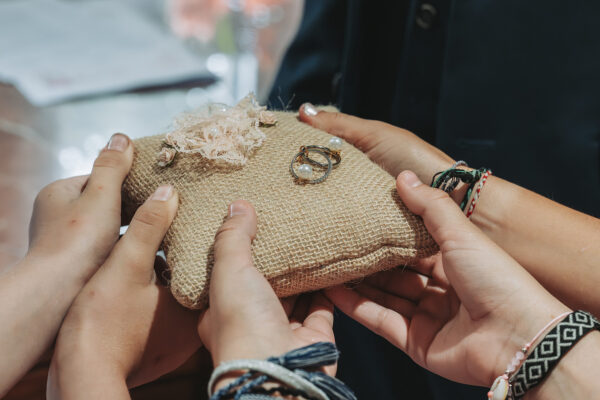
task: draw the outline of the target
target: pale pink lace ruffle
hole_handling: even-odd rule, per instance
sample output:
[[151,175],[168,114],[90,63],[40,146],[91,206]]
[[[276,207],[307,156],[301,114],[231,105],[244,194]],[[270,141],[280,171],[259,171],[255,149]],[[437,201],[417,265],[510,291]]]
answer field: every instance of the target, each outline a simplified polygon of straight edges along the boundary
[[235,166],[244,166],[255,149],[261,146],[266,137],[260,129],[260,125],[272,125],[276,123],[276,117],[263,106],[259,105],[253,93],[250,93],[234,107],[214,103],[193,112],[184,113],[175,119],[172,130],[165,135],[164,143],[168,146],[163,148],[159,154],[158,163],[161,166],[169,165],[173,160],[177,152],[188,153],[198,153],[203,157],[221,164]]

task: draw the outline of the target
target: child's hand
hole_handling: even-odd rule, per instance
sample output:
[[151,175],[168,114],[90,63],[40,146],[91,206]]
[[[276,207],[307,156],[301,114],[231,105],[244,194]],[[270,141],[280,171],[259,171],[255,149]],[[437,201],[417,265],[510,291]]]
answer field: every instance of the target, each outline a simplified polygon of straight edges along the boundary
[[[215,367],[224,361],[247,358],[262,359],[283,354],[288,351],[321,341],[334,342],[333,326],[333,305],[321,292],[299,297],[295,303],[286,298],[283,303],[278,299],[269,283],[259,270],[254,267],[252,258],[251,243],[256,233],[257,216],[252,205],[244,201],[236,201],[230,207],[229,216],[217,233],[214,245],[214,265],[211,275],[209,298],[210,307],[200,320],[198,330],[204,344],[211,353]],[[325,372],[334,375],[336,366],[325,367]]]
[[91,175],[71,178],[57,181],[45,187],[37,196],[30,225],[30,243],[28,257],[50,261],[57,265],[69,265],[69,271],[77,275],[82,284],[90,277],[105,259],[118,238],[121,219],[121,186],[131,167],[133,156],[133,147],[127,137],[120,134],[115,134],[96,160]]
[[127,397],[127,386],[136,386],[155,379],[184,363],[201,344],[196,331],[198,314],[179,306],[166,288],[157,283],[154,267],[156,252],[175,215],[179,199],[171,186],[161,186],[137,211],[126,233],[115,246],[106,261],[79,294],[68,313],[59,333],[48,380],[48,398],[112,398]]
[[413,172],[405,171],[397,179],[397,189],[401,199],[411,211],[422,217],[426,227],[440,247],[440,254],[422,260],[412,269],[396,269],[373,275],[352,290],[342,287],[326,289],[327,297],[342,311],[407,353],[416,363],[441,376],[459,382],[484,386],[490,386],[495,378],[503,373],[514,354],[548,322],[569,309],[550,294],[514,260],[488,238],[466,218],[446,193],[423,184]]
[[98,156],[90,176],[84,176],[57,181],[44,188],[37,197],[30,226],[30,244],[28,253],[23,260],[0,277],[0,355],[0,398],[29,370],[54,340],[60,324],[73,300],[85,283],[103,262],[118,238],[121,216],[121,186],[131,166],[133,158],[133,146],[125,135],[116,134]]

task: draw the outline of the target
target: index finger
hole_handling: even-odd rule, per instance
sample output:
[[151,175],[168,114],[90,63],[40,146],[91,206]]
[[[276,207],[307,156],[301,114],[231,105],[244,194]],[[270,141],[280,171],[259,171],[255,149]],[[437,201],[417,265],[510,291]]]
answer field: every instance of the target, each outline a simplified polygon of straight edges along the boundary
[[254,267],[251,248],[251,244],[256,234],[257,217],[252,205],[245,201],[235,201],[230,207],[228,218],[217,232],[214,245],[214,265],[212,269],[209,294],[210,305],[215,315],[225,318],[239,314],[241,309],[248,309],[249,304],[260,305],[259,309],[263,312],[276,308],[281,309],[281,313],[285,316],[282,306],[265,277]]
[[87,184],[81,196],[85,197],[95,202],[102,201],[108,196],[115,200],[114,203],[120,203],[120,197],[122,184],[130,169],[133,161],[133,146],[129,138],[125,135],[118,133],[112,136],[109,142],[96,159]]
[[375,122],[339,112],[331,112],[319,110],[313,105],[309,103],[305,103],[301,107],[299,111],[300,120],[318,129],[322,130],[339,137],[363,151],[367,151],[369,146],[373,146],[365,141],[365,138],[370,136],[376,133]]

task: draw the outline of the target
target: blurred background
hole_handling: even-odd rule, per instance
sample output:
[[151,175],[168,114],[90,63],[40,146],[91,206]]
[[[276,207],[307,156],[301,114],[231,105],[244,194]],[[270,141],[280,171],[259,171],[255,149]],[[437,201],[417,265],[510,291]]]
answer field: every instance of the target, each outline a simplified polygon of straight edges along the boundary
[[[57,179],[88,173],[97,154],[114,132],[123,132],[133,138],[165,132],[175,115],[210,102],[232,104],[253,90],[264,104],[284,53],[300,24],[303,0],[0,0],[0,273],[7,270],[23,256],[27,249],[27,227],[35,195],[43,186]],[[206,354],[199,353],[180,369],[156,382],[132,391],[135,399],[204,398],[206,383],[197,378],[211,369]],[[40,362],[5,399],[44,399],[46,372],[49,353]],[[276,108],[285,108],[285,104],[276,104]]]

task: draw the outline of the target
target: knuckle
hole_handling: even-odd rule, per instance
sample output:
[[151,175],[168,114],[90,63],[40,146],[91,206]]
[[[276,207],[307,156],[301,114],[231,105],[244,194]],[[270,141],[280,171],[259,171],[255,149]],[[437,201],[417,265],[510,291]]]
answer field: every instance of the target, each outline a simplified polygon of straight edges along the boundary
[[221,245],[219,244],[221,243],[233,241],[239,241],[243,240],[244,236],[240,229],[238,229],[237,225],[233,224],[228,221],[220,227],[215,236],[215,248]]
[[383,336],[387,333],[385,329],[387,321],[390,315],[390,310],[384,307],[382,307],[382,308],[378,310],[375,319],[374,330],[378,335]]
[[45,186],[41,189],[40,193],[52,193],[59,189],[64,185],[65,181],[66,180],[62,179],[50,183]]
[[168,217],[166,211],[162,208],[156,206],[146,205],[140,208],[136,213],[133,219],[138,223],[150,227],[162,227],[168,224]]
[[428,191],[426,198],[428,202],[427,206],[430,208],[432,207],[441,208],[456,207],[456,205],[449,195],[443,191],[439,189],[433,189],[430,187],[425,185],[421,185],[421,188]]
[[441,226],[437,229],[436,236],[438,239],[439,237],[440,246],[444,246],[446,244],[454,241],[457,237],[457,232],[455,228],[453,227]]
[[332,125],[336,127],[338,130],[342,130],[342,128],[345,128],[345,124],[347,120],[346,115],[340,112],[332,112],[327,114],[327,122]]
[[433,189],[426,185],[421,185],[418,189],[422,194],[422,198],[421,209],[417,213],[423,217],[428,218],[433,212],[435,215],[435,210],[448,210],[451,208],[456,207],[456,205],[449,195],[441,190],[437,189]]
[[51,199],[64,184],[65,180],[58,180],[44,186],[38,193],[35,199],[34,204],[35,206],[39,206],[42,203]]
[[344,121],[345,114],[344,114],[340,112],[331,112],[330,114],[329,112],[330,119],[337,122]]
[[124,162],[123,158],[121,154],[114,151],[103,151],[95,161],[94,164],[94,168],[119,168],[123,166]]
[[41,189],[36,196],[34,203],[36,205],[43,202],[44,200],[48,198],[48,196],[52,194],[53,190],[51,184],[49,184]]

